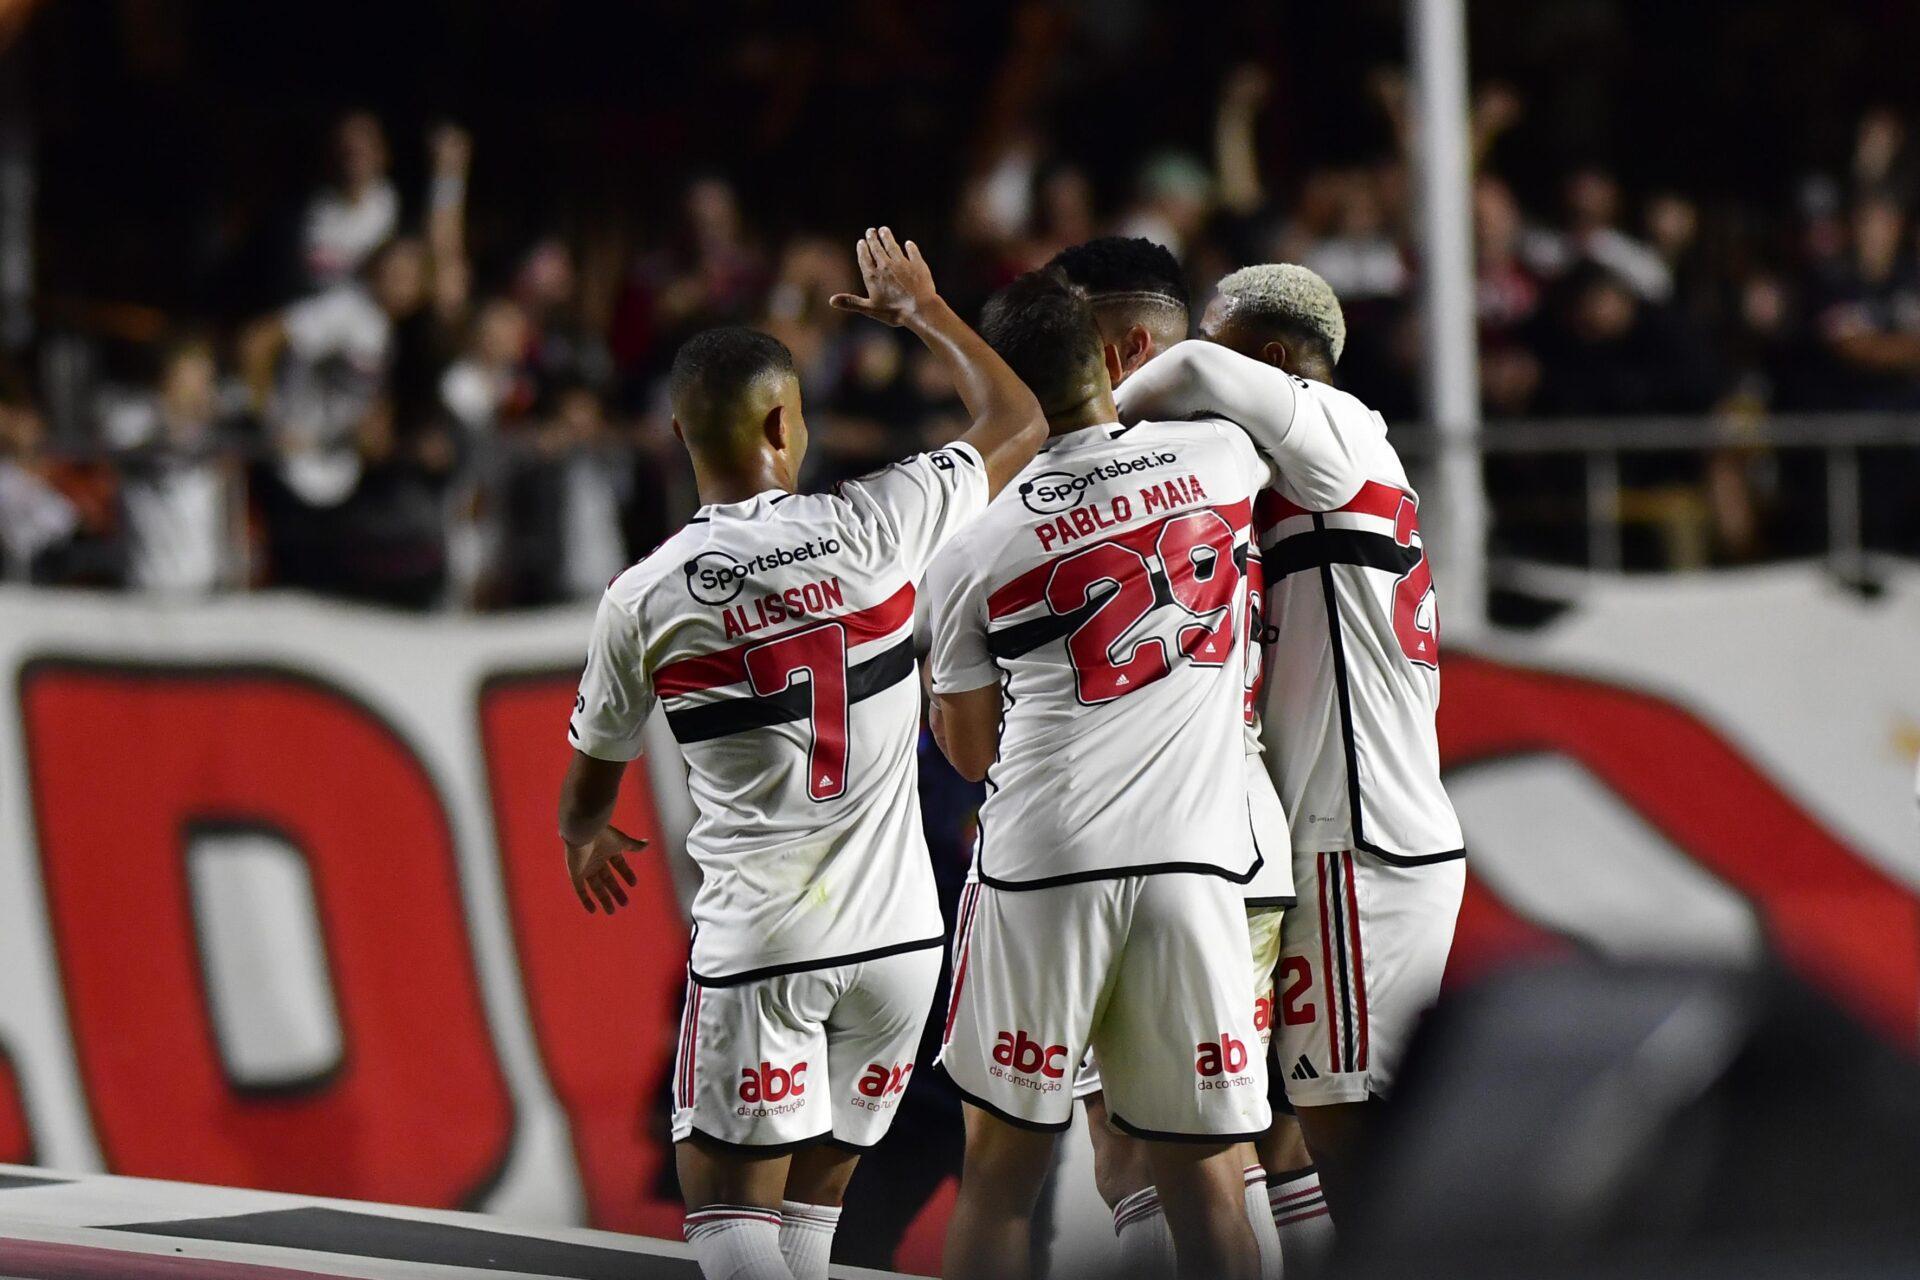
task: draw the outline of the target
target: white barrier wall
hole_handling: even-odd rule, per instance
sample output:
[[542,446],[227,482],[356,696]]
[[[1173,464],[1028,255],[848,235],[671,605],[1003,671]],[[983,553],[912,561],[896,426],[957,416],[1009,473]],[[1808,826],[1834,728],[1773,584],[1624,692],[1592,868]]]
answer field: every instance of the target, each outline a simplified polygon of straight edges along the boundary
[[[668,1156],[663,1104],[686,937],[667,864],[648,860],[642,907],[612,919],[584,915],[565,884],[551,821],[587,610],[503,620],[424,619],[269,596],[172,609],[107,596],[6,590],[0,603],[0,1160],[500,1213],[655,1234],[677,1234],[678,1208],[658,1186]],[[1538,948],[1576,944],[1606,953],[1744,960],[1769,947],[1895,1036],[1920,1035],[1920,830],[1912,790],[1920,724],[1920,570],[1903,573],[1871,601],[1796,568],[1692,578],[1603,582],[1553,624],[1444,658],[1443,752],[1469,837],[1471,881],[1454,960],[1457,976]],[[620,816],[671,849],[689,821],[677,757],[664,737]],[[937,1205],[912,1258],[938,1236]]]

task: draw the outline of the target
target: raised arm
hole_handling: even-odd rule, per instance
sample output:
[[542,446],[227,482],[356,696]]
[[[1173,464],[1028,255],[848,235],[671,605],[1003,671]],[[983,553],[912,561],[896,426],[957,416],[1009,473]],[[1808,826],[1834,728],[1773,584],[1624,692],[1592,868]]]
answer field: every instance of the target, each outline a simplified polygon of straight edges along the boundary
[[889,228],[868,229],[855,248],[867,295],[835,294],[830,305],[913,331],[943,365],[973,421],[963,438],[985,461],[990,498],[1031,460],[1048,435],[1045,419],[1035,396],[996,353],[942,299],[916,244],[909,239],[902,247]]
[[1320,400],[1308,389],[1308,383],[1280,369],[1210,341],[1190,340],[1176,344],[1134,373],[1116,391],[1116,405],[1123,424],[1219,416],[1240,426],[1309,509],[1333,510],[1351,499],[1366,479],[1353,446],[1336,430]]

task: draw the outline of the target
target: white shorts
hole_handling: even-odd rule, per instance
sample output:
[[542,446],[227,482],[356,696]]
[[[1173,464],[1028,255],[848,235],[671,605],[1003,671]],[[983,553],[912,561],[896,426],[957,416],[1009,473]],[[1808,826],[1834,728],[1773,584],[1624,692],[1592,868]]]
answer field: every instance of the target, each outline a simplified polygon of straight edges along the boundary
[[1072,1072],[1091,1046],[1101,1059],[1109,1118],[1122,1131],[1147,1139],[1227,1142],[1252,1138],[1269,1125],[1265,1067],[1247,994],[1253,983],[1240,887],[1218,877],[1181,873],[1112,878],[1018,892],[968,885],[955,938],[954,983],[943,1035],[942,1064],[968,1100],[1011,1123],[1039,1130],[1064,1130],[1072,1120]]
[[[1281,952],[1284,908],[1247,905],[1246,922],[1251,952],[1254,1027],[1258,1036],[1261,1060],[1265,1061],[1274,1021],[1275,976]],[[1073,1095],[1076,1100],[1083,1100],[1104,1090],[1097,1057],[1090,1049],[1081,1059],[1076,1071]]]
[[1357,1102],[1389,1092],[1416,1023],[1438,995],[1463,894],[1465,865],[1462,859],[1416,866],[1398,866],[1364,852],[1295,854],[1299,904],[1285,915],[1280,977],[1277,1070],[1284,1079],[1287,1097],[1295,1107]]
[[844,1147],[867,1148],[877,1143],[889,1127],[906,1086],[940,974],[939,949],[927,948],[860,962],[769,977],[735,985],[705,986],[690,981],[675,1065],[672,1137],[677,1143],[696,1133],[724,1144],[762,1148],[796,1145],[828,1137]]

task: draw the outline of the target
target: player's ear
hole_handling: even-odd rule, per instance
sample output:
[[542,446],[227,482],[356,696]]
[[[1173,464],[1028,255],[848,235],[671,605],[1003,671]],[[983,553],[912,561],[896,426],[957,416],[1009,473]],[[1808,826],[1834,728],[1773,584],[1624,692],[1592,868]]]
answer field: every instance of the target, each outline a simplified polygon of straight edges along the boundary
[[673,435],[684,445],[686,444],[686,438],[684,429],[676,415],[671,421],[671,427]]
[[784,404],[777,403],[768,410],[762,422],[762,433],[768,445],[777,452],[785,451],[788,446],[790,435],[790,428]]
[[1151,332],[1143,325],[1137,323],[1129,327],[1126,338],[1125,368],[1130,372],[1136,370],[1154,354],[1154,342]]
[[1270,341],[1264,345],[1261,351],[1261,360],[1277,368],[1285,369],[1288,353],[1286,346],[1278,341]]
[[1112,343],[1103,343],[1102,350],[1103,360],[1110,384],[1117,387],[1127,374],[1126,363],[1118,347]]

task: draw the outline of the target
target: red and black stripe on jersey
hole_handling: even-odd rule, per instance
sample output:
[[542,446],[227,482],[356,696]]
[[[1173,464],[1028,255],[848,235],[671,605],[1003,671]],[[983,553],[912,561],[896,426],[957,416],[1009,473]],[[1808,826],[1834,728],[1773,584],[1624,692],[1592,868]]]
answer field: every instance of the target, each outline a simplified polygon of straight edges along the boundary
[[[1148,573],[1153,592],[1152,613],[1177,604],[1164,565],[1150,562],[1161,531],[1168,522],[1209,510],[1225,519],[1236,537],[1232,558],[1236,571],[1244,573],[1249,553],[1249,543],[1237,539],[1247,526],[1251,504],[1243,502],[1223,506],[1188,508],[1106,538],[1080,544],[1032,567],[993,592],[988,599],[989,623],[1021,612],[1044,601],[1049,580],[1061,561],[1100,544],[1120,544],[1150,560]],[[1108,603],[1105,592],[1073,610],[989,630],[985,644],[992,657],[1003,660],[1020,657],[1049,642],[1071,634]]]
[[1269,489],[1261,495],[1257,520],[1261,528],[1271,529],[1294,517],[1311,517],[1313,527],[1276,538],[1264,552],[1263,563],[1266,584],[1271,587],[1292,574],[1330,564],[1346,564],[1385,570],[1399,576],[1411,572],[1423,554],[1418,547],[1403,544],[1392,534],[1326,526],[1326,514],[1368,515],[1393,522],[1410,495],[1395,486],[1369,480],[1354,498],[1333,513],[1310,512]]
[[[1418,501],[1411,493],[1395,485],[1369,480],[1349,502],[1332,512],[1311,512],[1270,490],[1260,495],[1258,517],[1271,541],[1261,557],[1269,591],[1293,574],[1311,569],[1319,572],[1335,678],[1336,703],[1340,721],[1354,847],[1399,866],[1417,866],[1463,858],[1465,847],[1411,855],[1392,852],[1367,839],[1365,807],[1358,764],[1347,656],[1346,628],[1333,578],[1333,567],[1343,565],[1385,570],[1404,580],[1425,558],[1424,544],[1414,544]],[[1328,526],[1328,516],[1361,516],[1384,520],[1394,527],[1392,533]],[[1282,523],[1300,517],[1309,518],[1312,527],[1290,534],[1280,533]]]
[[[805,623],[747,643],[663,664],[654,675],[655,692],[663,699],[680,700],[737,685],[750,688],[746,654],[767,643],[827,625],[844,629],[846,649],[885,638],[911,625],[916,591],[909,583],[878,604],[843,614],[809,618]],[[690,705],[668,706],[665,713],[674,737],[684,745],[808,718],[812,692],[805,684],[794,684],[766,695],[740,691]],[[912,676],[915,659],[910,633],[878,653],[848,667],[846,690],[849,705],[870,698]]]

